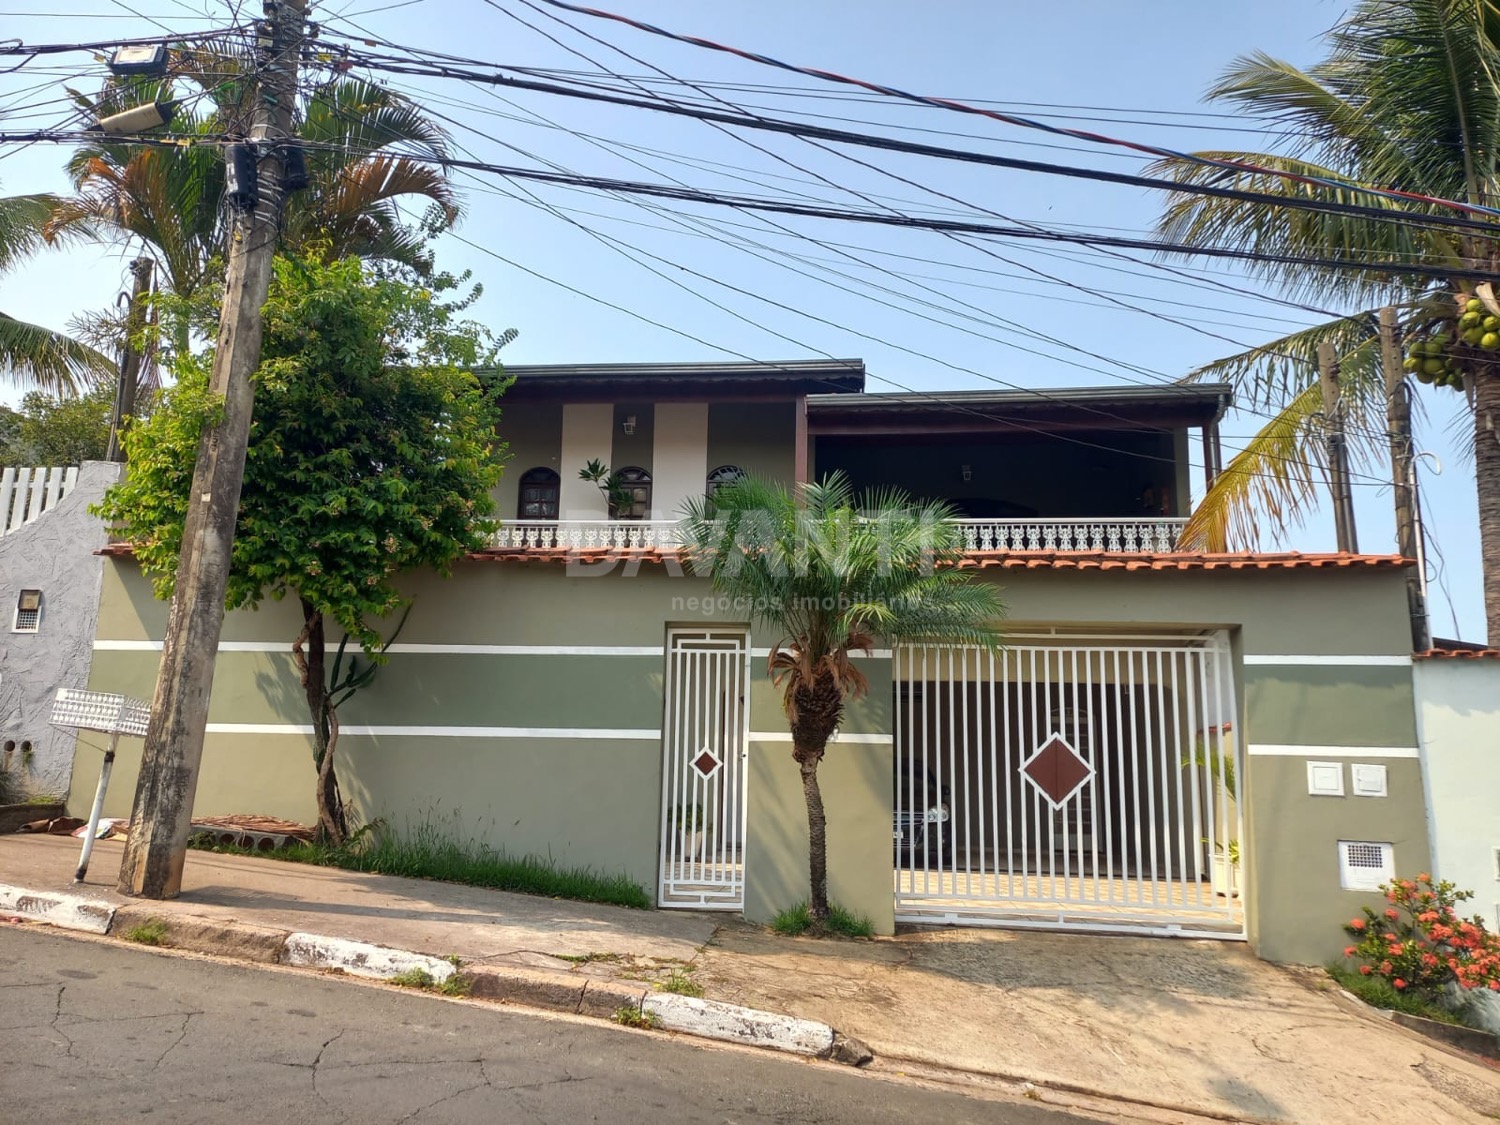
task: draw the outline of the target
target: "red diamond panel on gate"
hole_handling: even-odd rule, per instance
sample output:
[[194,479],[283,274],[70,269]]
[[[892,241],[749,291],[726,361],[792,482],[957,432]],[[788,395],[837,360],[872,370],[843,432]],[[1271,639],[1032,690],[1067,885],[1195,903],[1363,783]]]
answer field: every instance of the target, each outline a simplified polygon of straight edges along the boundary
[[700,775],[706,779],[711,776],[720,764],[720,760],[706,747],[691,763],[693,767]]
[[1044,794],[1055,808],[1065,803],[1093,773],[1093,767],[1086,761],[1059,735],[1054,734],[1021,768],[1021,772]]

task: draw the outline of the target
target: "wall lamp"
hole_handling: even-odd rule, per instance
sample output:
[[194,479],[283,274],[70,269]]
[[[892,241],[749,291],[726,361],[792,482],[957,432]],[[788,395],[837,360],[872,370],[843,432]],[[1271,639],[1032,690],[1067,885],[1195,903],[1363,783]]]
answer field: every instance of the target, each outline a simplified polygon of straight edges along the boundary
[[633,435],[636,431],[637,420],[635,415],[627,415],[623,421],[622,426],[624,434],[629,435]]
[[963,481],[968,482],[972,480],[972,467],[966,464],[961,467],[961,475]]

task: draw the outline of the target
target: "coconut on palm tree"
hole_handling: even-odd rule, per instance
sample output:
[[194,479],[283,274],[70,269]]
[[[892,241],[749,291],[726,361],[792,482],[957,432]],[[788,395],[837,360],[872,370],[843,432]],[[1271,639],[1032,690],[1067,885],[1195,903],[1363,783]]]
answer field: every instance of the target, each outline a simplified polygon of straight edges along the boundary
[[767,668],[781,692],[806,801],[809,833],[810,915],[819,929],[828,919],[826,820],[817,769],[850,701],[867,691],[867,681],[850,657],[883,641],[925,640],[997,645],[996,623],[1004,612],[995,588],[953,567],[961,551],[950,505],[942,502],[916,502],[897,490],[880,490],[857,496],[846,478],[836,473],[821,483],[800,485],[794,494],[781,486],[746,477],[720,487],[710,499],[691,504],[683,526],[693,568],[778,636]]
[[[1216,481],[1187,528],[1186,544],[1204,549],[1254,545],[1263,520],[1280,532],[1314,503],[1323,463],[1316,349],[1325,340],[1335,346],[1355,451],[1374,461],[1385,450],[1385,395],[1375,311],[1394,305],[1409,347],[1444,336],[1442,372],[1427,370],[1425,350],[1413,356],[1417,374],[1463,391],[1471,411],[1488,634],[1500,644],[1500,353],[1463,338],[1472,284],[1452,274],[1500,271],[1500,234],[1350,213],[1334,214],[1184,193],[1171,198],[1159,226],[1163,236],[1177,242],[1338,261],[1336,266],[1272,263],[1250,267],[1266,280],[1300,298],[1357,311],[1201,368],[1193,377],[1236,382],[1247,404],[1272,410],[1272,418]],[[1236,60],[1208,95],[1264,121],[1280,142],[1265,153],[1218,151],[1195,154],[1489,207],[1500,205],[1500,7],[1487,0],[1363,0],[1328,34],[1328,57],[1306,71],[1260,53]],[[1260,172],[1236,171],[1173,158],[1160,161],[1153,170],[1182,184],[1228,186],[1303,201],[1355,202],[1410,217],[1454,214],[1446,208],[1361,195]],[[1431,267],[1424,277],[1393,277],[1380,264],[1415,261]]]

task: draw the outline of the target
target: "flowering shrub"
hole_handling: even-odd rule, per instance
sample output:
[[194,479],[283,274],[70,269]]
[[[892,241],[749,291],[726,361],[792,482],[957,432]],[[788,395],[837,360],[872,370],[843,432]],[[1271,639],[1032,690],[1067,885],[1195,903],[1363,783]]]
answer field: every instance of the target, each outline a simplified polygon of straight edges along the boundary
[[1345,956],[1356,962],[1361,975],[1383,977],[1399,991],[1441,999],[1445,987],[1453,982],[1466,989],[1483,987],[1500,992],[1500,936],[1487,931],[1481,918],[1460,919],[1456,905],[1473,897],[1472,892],[1458,890],[1451,881],[1434,882],[1426,872],[1413,880],[1397,880],[1382,887],[1389,906],[1380,912],[1368,908],[1344,927],[1354,942],[1344,950]]

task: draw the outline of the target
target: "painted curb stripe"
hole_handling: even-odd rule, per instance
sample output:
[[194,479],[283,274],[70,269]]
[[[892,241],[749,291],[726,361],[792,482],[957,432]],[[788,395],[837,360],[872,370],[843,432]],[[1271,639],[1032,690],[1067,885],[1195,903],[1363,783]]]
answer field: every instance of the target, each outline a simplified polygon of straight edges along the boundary
[[1244,666],[1373,666],[1410,667],[1413,659],[1408,655],[1272,655],[1246,654],[1243,658]]
[[1352,747],[1319,745],[1311,746],[1276,744],[1260,744],[1250,743],[1247,747],[1250,756],[1282,756],[1316,758],[1330,757],[1381,758],[1416,758],[1420,755],[1417,747]]
[[[584,739],[659,741],[661,737],[660,729],[602,728],[534,728],[478,726],[419,726],[355,725],[340,725],[340,736],[389,737]],[[238,735],[312,735],[313,727],[305,724],[208,723],[206,733]]]
[[[456,654],[461,655],[557,655],[661,657],[664,653],[663,646],[551,646],[394,643],[386,651],[392,655]],[[221,641],[217,650],[222,653],[282,653],[290,655],[290,643],[282,641]],[[161,652],[164,642],[157,640],[101,640],[94,641],[94,651],[145,652]]]
[[0,883],[0,913],[19,915],[29,920],[51,924],[60,928],[99,934],[107,934],[116,908],[108,903],[60,893],[35,891]]
[[317,968],[339,968],[352,975],[383,980],[412,969],[424,969],[439,983],[456,971],[452,963],[436,957],[345,939],[293,931],[285,940],[281,956],[281,963],[294,966]]
[[826,1024],[752,1009],[722,1002],[668,993],[646,995],[642,1003],[642,1012],[656,1018],[664,1029],[709,1038],[771,1048],[808,1056],[825,1056],[833,1049],[834,1030]]

